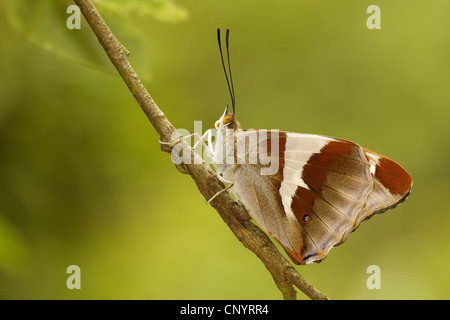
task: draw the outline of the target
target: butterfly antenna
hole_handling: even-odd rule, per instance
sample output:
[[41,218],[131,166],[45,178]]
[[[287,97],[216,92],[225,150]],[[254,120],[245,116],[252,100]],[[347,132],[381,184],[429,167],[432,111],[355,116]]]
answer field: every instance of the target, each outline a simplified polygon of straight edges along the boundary
[[231,29],[227,28],[226,38],[227,56],[229,71],[230,80],[231,86],[232,96],[233,116],[235,112],[235,95],[232,77],[230,60],[229,47],[229,36],[230,30]]
[[218,42],[220,53],[222,65],[225,75],[228,87],[232,102],[233,110],[233,116],[235,113],[235,101],[234,88],[232,79],[230,62],[229,49],[229,28],[227,28],[226,39],[227,58],[228,66],[230,77],[228,77],[228,74],[225,65],[221,43],[220,30],[218,27],[217,32]]

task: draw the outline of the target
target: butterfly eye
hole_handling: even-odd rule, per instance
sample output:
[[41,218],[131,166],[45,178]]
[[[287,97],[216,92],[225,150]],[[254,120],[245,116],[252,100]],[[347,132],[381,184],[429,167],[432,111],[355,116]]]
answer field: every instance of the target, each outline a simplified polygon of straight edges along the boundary
[[306,223],[310,221],[310,216],[308,214],[304,214],[302,217],[303,224],[304,223]]
[[228,116],[224,117],[222,121],[224,125],[225,124],[228,124],[232,122],[233,121],[233,117],[231,116]]

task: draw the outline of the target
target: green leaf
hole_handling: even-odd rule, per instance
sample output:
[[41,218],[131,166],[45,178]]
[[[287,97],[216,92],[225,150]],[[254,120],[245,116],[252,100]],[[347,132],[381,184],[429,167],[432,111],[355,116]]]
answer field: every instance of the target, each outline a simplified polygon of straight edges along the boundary
[[179,6],[170,0],[93,0],[99,10],[109,11],[115,14],[130,17],[137,16],[144,17],[152,17],[162,22],[169,22],[173,23],[185,21],[188,17],[188,12],[183,8]]
[[[95,36],[83,18],[81,22],[81,30],[67,28],[66,21],[71,16],[67,12],[67,7],[75,3],[70,0],[4,0],[6,16],[10,25],[27,41],[44,51],[55,55],[67,61],[115,74],[116,72],[100,46]],[[138,17],[152,17],[163,22],[179,22],[187,19],[187,13],[185,9],[179,7],[170,0],[95,0],[94,3],[107,22],[112,31],[131,53],[134,67],[138,70],[143,80],[147,80],[150,76],[147,53],[144,40],[144,33],[132,22]]]

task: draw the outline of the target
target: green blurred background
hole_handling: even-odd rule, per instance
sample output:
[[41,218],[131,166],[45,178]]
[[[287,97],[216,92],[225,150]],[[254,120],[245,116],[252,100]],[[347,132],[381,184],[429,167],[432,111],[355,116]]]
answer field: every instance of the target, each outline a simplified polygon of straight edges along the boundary
[[[296,267],[306,279],[332,299],[450,299],[450,206],[447,198],[450,190],[450,39],[449,0],[413,1],[361,0],[337,1],[235,1],[188,0],[184,1],[96,1],[107,22],[131,53],[130,59],[154,99],[176,127],[193,131],[193,120],[202,120],[205,128],[212,127],[229,99],[216,44],[216,27],[231,28],[231,54],[239,119],[245,128],[264,128],[323,134],[349,139],[398,161],[409,171],[415,182],[409,199],[398,208],[364,223],[321,264]],[[68,0],[6,1],[1,2],[0,38],[0,299],[277,299],[282,298],[263,264],[234,237],[212,207],[206,205],[190,177],[179,174],[158,144],[158,136],[107,59],[83,18],[80,31],[66,29]],[[66,289],[66,268],[73,264],[81,267],[81,290]],[[368,30],[366,8],[374,3],[381,7],[381,30]],[[381,268],[381,290],[368,290],[366,268],[374,263]]]

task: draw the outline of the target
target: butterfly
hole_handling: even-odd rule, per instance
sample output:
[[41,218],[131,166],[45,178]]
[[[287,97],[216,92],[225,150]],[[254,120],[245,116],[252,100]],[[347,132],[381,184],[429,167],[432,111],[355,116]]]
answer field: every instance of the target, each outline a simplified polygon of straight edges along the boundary
[[207,138],[208,144],[204,144],[210,155],[218,178],[228,186],[209,200],[210,203],[218,194],[227,191],[233,194],[237,200],[241,202],[263,230],[280,244],[295,264],[305,264],[322,261],[328,254],[331,248],[344,242],[352,231],[358,228],[361,222],[375,215],[396,207],[408,197],[412,186],[412,178],[397,162],[348,140],[320,135],[271,130],[243,130],[235,115],[235,98],[229,56],[229,28],[226,37],[229,77],[225,66],[220,37],[220,28],[217,33],[221,58],[232,102],[232,113],[229,106],[215,124],[215,144],[212,143],[211,131],[207,131],[201,139]]

